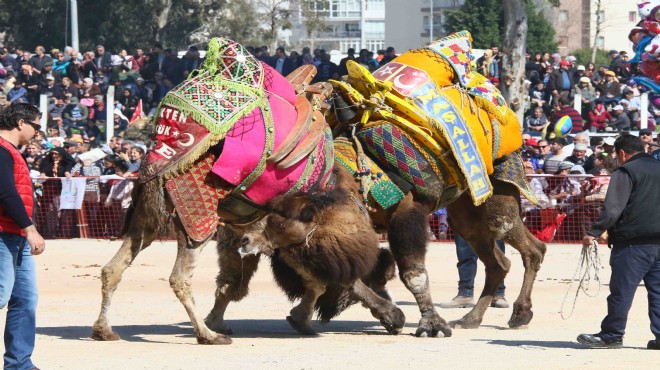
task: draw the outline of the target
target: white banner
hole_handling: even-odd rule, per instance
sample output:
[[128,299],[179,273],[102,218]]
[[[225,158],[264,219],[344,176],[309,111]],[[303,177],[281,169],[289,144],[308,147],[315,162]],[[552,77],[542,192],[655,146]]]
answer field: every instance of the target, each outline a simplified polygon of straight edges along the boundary
[[62,186],[60,205],[60,210],[65,209],[81,209],[84,197],[86,182],[86,178],[71,178],[73,179],[61,178]]

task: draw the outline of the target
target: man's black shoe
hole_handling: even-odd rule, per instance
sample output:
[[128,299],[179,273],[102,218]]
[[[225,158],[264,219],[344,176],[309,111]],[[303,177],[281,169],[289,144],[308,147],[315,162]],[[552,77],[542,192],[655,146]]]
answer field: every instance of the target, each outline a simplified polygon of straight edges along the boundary
[[619,338],[611,341],[605,341],[602,337],[597,334],[580,334],[577,338],[578,342],[591,348],[621,348],[623,344],[622,339],[623,338]]
[[650,340],[647,345],[647,349],[660,350],[660,340]]

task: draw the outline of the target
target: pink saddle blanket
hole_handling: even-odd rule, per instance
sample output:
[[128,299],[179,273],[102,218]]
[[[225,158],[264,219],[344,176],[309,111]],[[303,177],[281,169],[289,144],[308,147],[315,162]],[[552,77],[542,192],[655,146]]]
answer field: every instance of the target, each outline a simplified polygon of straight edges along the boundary
[[[266,133],[263,114],[261,108],[255,108],[252,112],[236,122],[232,129],[226,135],[222,152],[212,169],[214,173],[233,185],[237,186],[254,170],[265,155]],[[282,76],[269,66],[262,63],[264,71],[264,88],[267,93],[270,109],[274,123],[274,151],[282,144],[296,122],[297,114],[295,107],[296,96],[293,88],[287,79]],[[310,157],[306,157],[291,167],[284,169],[277,169],[274,164],[268,164],[263,172],[243,193],[258,205],[264,205],[276,196],[287,192],[296,184],[303,174]]]

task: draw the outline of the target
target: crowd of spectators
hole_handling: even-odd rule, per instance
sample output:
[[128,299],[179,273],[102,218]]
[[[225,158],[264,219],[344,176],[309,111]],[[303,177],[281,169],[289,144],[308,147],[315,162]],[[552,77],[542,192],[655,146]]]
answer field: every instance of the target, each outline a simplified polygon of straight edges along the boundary
[[[46,237],[69,237],[77,234],[72,215],[59,209],[61,183],[46,178],[88,177],[84,211],[91,223],[102,206],[113,207],[120,213],[130,205],[131,182],[120,179],[136,175],[149,143],[124,140],[124,134],[141,101],[143,112],[152,114],[163,96],[204,62],[198,50],[191,46],[181,58],[175,50],[155,45],[147,52],[136,48],[130,56],[125,49],[114,55],[99,44],[95,50],[79,54],[70,47],[48,53],[40,45],[33,53],[18,47],[12,51],[0,47],[0,105],[22,102],[37,104],[40,94],[48,97],[48,126],[22,151],[30,168],[41,180],[37,182],[43,231]],[[616,166],[613,156],[613,137],[589,136],[590,132],[621,132],[640,128],[640,95],[644,90],[631,80],[627,53],[612,51],[610,66],[578,65],[575,57],[562,58],[557,54],[539,53],[527,54],[525,87],[530,89],[525,101],[524,138],[523,154],[527,173],[538,175],[530,178],[532,187],[542,207],[555,207],[571,212],[577,205],[589,203],[594,210],[602,202],[607,188],[607,178],[596,175],[609,175]],[[285,76],[301,65],[313,64],[319,70],[314,81],[323,81],[347,74],[346,63],[351,59],[374,71],[397,56],[393,47],[377,52],[350,49],[338,65],[332,62],[329,53],[322,49],[303,48],[301,53],[278,48],[273,55],[264,47],[248,47],[249,52]],[[498,47],[491,47],[472,66],[495,84],[499,84],[501,57]],[[660,119],[660,112],[651,105],[649,129],[640,130],[640,135],[647,145],[648,153],[659,159],[658,143],[653,139],[655,118]],[[106,113],[106,94],[110,85],[115,87],[114,131],[117,135],[107,140],[104,136]],[[571,117],[575,139],[554,137],[554,124],[565,115]],[[116,235],[119,231],[119,223],[94,228],[102,236]],[[105,156],[95,161],[81,161],[79,155],[101,148]],[[107,182],[99,182],[97,176],[115,174],[122,176]],[[574,109],[573,102],[577,95],[581,101],[581,112]],[[535,206],[527,204],[527,211],[533,211]],[[557,175],[561,177],[545,177],[540,175]]]
[[[640,129],[641,125],[641,95],[645,90],[631,78],[635,64],[630,62],[627,52],[611,50],[609,54],[611,61],[609,65],[601,65],[597,67],[591,63],[580,65],[575,57],[569,56],[563,58],[559,55],[539,52],[526,54],[525,88],[528,93],[525,100],[524,132],[538,138],[551,138],[555,122],[564,116],[569,115],[573,123],[573,132],[587,131],[594,132],[621,132]],[[654,129],[656,122],[660,122],[660,110],[650,103],[647,127]],[[574,106],[574,100],[577,96],[580,102],[578,112]]]

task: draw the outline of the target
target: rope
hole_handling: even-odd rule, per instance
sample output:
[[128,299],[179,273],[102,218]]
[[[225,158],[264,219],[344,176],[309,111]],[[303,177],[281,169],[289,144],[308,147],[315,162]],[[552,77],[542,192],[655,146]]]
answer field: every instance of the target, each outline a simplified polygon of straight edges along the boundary
[[[598,251],[598,244],[597,240],[593,240],[591,246],[587,247],[583,246],[581,256],[562,303],[560,313],[562,318],[566,320],[571,317],[574,311],[579,293],[581,291],[589,297],[595,297],[600,293],[601,283],[599,276],[599,271],[601,263]],[[577,287],[570,312],[566,316],[564,308],[567,299],[574,283],[579,277],[579,283]],[[597,291],[593,295],[590,290],[592,279],[597,285]]]

